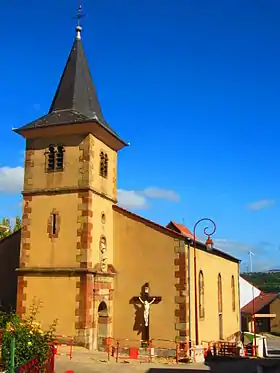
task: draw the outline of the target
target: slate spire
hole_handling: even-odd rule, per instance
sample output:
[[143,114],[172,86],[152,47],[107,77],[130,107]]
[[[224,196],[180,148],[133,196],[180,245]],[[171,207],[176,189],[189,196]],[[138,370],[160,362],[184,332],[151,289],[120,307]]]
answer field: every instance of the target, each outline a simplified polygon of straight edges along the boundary
[[65,67],[60,81],[52,103],[50,108],[49,113],[56,112],[62,110],[72,110],[87,117],[89,119],[94,118],[96,115],[99,120],[104,121],[103,116],[96,92],[90,72],[81,39],[81,34],[82,28],[78,25],[76,28],[76,37],[74,42]]
[[[117,135],[104,119],[90,72],[83,47],[81,37],[82,27],[78,24],[76,27],[76,36],[53,100],[49,112],[45,115],[23,126],[13,130],[20,134],[27,130],[38,128],[69,124],[82,123],[98,123],[101,127],[112,135],[119,143],[119,148],[129,145]],[[82,16],[79,14],[78,19]]]

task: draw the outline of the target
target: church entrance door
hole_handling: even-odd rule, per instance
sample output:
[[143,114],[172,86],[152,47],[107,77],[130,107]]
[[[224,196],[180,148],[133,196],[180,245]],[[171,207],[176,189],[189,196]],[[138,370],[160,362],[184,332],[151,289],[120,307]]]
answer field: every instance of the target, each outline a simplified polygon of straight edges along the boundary
[[109,337],[108,324],[109,319],[108,310],[106,303],[102,301],[99,305],[98,310],[98,317],[97,338],[97,349],[103,351],[106,345],[106,338],[108,338]]

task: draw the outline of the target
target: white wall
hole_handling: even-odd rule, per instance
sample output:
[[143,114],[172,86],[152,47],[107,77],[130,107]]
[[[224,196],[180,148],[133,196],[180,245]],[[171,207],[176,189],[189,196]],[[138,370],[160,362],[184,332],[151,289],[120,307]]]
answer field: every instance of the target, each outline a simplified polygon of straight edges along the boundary
[[240,309],[253,300],[253,292],[252,287],[254,288],[254,298],[255,298],[260,295],[261,291],[258,288],[254,287],[247,281],[240,276],[239,278],[240,282]]

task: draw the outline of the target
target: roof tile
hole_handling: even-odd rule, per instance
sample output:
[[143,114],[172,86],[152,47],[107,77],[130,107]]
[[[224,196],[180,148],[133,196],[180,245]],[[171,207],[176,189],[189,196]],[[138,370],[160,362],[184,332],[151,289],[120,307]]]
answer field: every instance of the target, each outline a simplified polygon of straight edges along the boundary
[[245,314],[253,314],[253,308],[255,313],[259,312],[259,311],[278,297],[278,294],[276,293],[267,293],[261,292],[260,295],[254,298],[254,301],[252,300],[241,309],[241,312]]

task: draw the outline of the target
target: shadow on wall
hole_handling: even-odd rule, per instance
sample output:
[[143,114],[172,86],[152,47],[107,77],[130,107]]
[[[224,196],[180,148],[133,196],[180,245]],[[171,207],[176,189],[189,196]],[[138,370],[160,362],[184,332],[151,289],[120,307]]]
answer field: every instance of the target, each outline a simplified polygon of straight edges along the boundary
[[187,373],[202,373],[206,372],[219,373],[257,373],[257,367],[261,365],[263,373],[280,373],[280,358],[253,359],[245,358],[222,358],[214,361],[208,361],[203,364],[194,364],[180,365],[175,368],[152,368],[146,371],[149,373],[177,373],[182,370]]
[[129,302],[133,305],[135,313],[134,320],[133,330],[137,332],[137,336],[141,334],[141,339],[143,339],[142,335],[143,333],[144,328],[143,317],[143,312],[142,305],[140,305],[134,302]]
[[[129,304],[133,305],[135,314],[134,317],[134,321],[133,330],[137,332],[137,336],[141,334],[141,339],[143,340],[145,339],[144,324],[143,311],[143,307],[139,300],[137,296],[135,296],[130,299]],[[142,284],[140,292],[138,296],[143,297],[145,293],[145,285],[147,284]]]
[[17,287],[17,274],[15,269],[19,267],[20,247],[21,231],[19,230],[8,237],[0,241],[0,310],[8,312],[16,309]]

